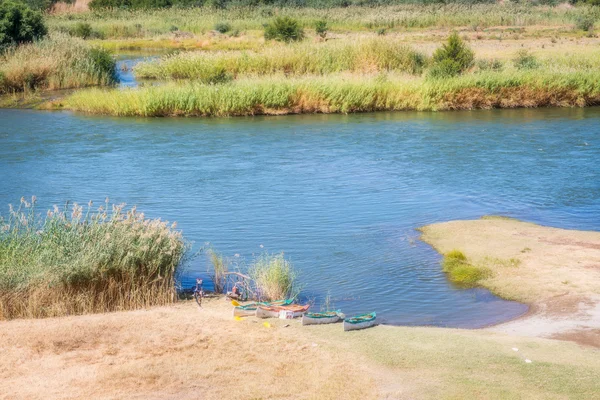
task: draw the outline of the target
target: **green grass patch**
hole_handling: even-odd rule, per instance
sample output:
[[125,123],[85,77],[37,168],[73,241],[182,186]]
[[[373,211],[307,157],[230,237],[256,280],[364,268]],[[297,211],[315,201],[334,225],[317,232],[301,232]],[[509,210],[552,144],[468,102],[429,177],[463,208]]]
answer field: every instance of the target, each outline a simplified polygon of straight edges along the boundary
[[486,268],[473,265],[469,263],[465,255],[460,250],[453,250],[444,255],[442,262],[443,271],[448,274],[449,278],[456,283],[465,286],[473,286],[477,285],[479,281],[488,277],[491,275],[491,271]]

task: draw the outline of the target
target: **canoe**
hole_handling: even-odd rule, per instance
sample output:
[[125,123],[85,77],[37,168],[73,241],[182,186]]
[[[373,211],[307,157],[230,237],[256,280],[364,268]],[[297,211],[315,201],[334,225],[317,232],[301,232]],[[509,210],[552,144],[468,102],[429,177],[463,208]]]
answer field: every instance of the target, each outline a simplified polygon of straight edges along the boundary
[[241,317],[248,316],[254,316],[256,313],[257,307],[261,305],[268,306],[277,306],[290,305],[293,301],[291,298],[286,300],[279,300],[271,302],[259,302],[251,303],[234,307],[233,312],[233,317],[237,316]]
[[273,306],[259,305],[256,310],[256,317],[261,318],[279,318],[280,311],[285,311],[292,312],[292,317],[295,318],[300,316],[307,312],[310,306],[308,305],[293,305]]
[[364,329],[376,325],[376,312],[371,313],[359,315],[351,318],[344,319],[344,331],[349,331],[353,330]]
[[309,312],[305,313],[302,317],[302,325],[328,324],[338,322],[342,320],[339,311],[332,311],[334,312],[313,313]]

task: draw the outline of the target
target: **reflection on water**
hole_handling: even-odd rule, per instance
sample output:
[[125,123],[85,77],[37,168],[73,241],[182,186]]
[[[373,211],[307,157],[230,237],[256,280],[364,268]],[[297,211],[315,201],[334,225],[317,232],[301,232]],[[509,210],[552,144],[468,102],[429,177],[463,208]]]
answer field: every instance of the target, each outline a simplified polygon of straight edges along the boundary
[[[349,314],[376,310],[387,323],[477,327],[509,319],[525,311],[524,305],[503,301],[482,289],[462,290],[449,283],[439,267],[440,255],[419,240],[416,228],[427,223],[500,214],[560,227],[596,230],[600,229],[600,145],[600,109],[549,109],[439,113],[389,113],[350,115],[322,115],[217,119],[126,119],[91,117],[64,113],[0,110],[0,204],[15,203],[23,195],[37,195],[43,208],[68,199],[81,202],[102,201],[107,194],[114,201],[135,204],[148,215],[178,221],[179,228],[199,247],[207,241],[226,255],[238,254],[247,261],[262,250],[284,251],[301,271],[306,296],[320,301],[329,290],[336,306]],[[206,274],[207,260],[202,256],[192,262],[181,281],[191,287],[194,276]]]

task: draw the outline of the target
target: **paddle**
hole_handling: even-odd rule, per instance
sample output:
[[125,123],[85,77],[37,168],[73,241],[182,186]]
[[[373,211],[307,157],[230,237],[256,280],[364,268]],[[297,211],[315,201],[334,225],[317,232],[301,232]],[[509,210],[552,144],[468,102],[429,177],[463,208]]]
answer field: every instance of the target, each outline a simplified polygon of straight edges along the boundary
[[231,300],[231,304],[236,307],[240,306],[241,304],[239,303],[235,300]]

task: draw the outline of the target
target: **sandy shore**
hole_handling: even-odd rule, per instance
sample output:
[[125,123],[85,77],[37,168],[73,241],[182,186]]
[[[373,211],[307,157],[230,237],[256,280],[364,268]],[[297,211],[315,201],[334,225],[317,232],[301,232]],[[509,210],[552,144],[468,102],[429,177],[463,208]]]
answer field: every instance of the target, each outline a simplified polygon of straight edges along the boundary
[[485,261],[495,275],[483,283],[502,295],[534,304],[533,311],[525,318],[488,329],[470,330],[418,327],[378,326],[364,331],[344,332],[341,324],[302,327],[299,320],[259,320],[252,316],[238,321],[232,318],[232,306],[222,298],[205,301],[202,310],[193,301],[155,309],[37,320],[0,321],[0,399],[320,399],[593,399],[600,393],[600,349],[595,347],[598,330],[599,233],[567,231],[507,220],[454,221],[425,227],[424,239],[443,252],[453,248],[462,249],[473,262]]
[[463,251],[474,265],[481,265],[491,269],[494,275],[480,283],[500,296],[530,304],[531,311],[519,319],[490,328],[492,330],[511,334],[572,340],[582,344],[600,347],[600,232],[587,232],[546,227],[510,219],[487,218],[473,221],[455,221],[424,226],[422,239],[443,254],[455,248]]

